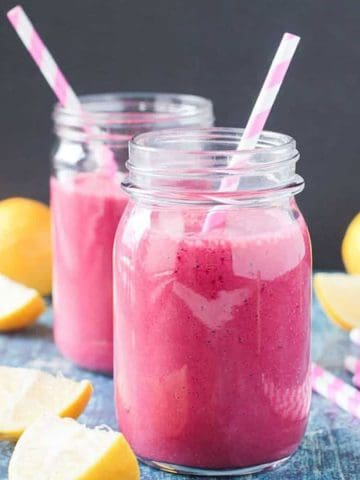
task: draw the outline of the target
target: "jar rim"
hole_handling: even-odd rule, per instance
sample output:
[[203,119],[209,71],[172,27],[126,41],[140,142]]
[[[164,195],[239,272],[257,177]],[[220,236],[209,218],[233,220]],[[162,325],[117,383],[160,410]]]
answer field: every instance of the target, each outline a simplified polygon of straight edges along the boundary
[[[237,148],[244,132],[244,128],[220,127],[209,127],[207,128],[185,129],[170,129],[141,133],[133,137],[129,143],[129,150],[130,154],[129,162],[133,164],[132,158],[136,159],[146,155],[148,160],[151,156],[162,155],[166,154],[184,158],[187,157],[229,157],[239,159],[248,158],[256,153],[258,158],[261,156],[262,164],[269,163],[275,163],[297,157],[296,142],[292,137],[286,134],[270,131],[263,131],[260,136],[255,148],[239,150]],[[202,146],[201,142],[205,145],[213,144],[215,148],[208,148],[204,149],[194,148],[194,144]],[[228,146],[225,148],[219,148],[222,144]],[[187,146],[179,148],[180,143]]]
[[166,198],[168,202],[177,199],[202,202],[236,199],[247,200],[266,196],[267,198],[298,193],[303,188],[303,179],[296,174],[296,163],[299,158],[295,140],[288,135],[269,131],[263,131],[254,150],[237,150],[244,129],[235,128],[213,127],[196,129],[177,129],[156,131],[139,134],[131,140],[129,146],[128,175],[122,183],[123,188],[132,196]]
[[203,118],[211,123],[214,119],[212,101],[204,97],[188,94],[153,92],[128,92],[102,93],[78,96],[84,108],[83,112],[56,103],[54,107],[53,118],[56,125],[71,126],[77,126],[82,123],[99,126],[114,126],[120,128],[139,127],[143,128],[147,126],[152,129],[154,125],[164,124],[163,128],[176,126],[181,122],[188,125],[198,124],[199,120]]

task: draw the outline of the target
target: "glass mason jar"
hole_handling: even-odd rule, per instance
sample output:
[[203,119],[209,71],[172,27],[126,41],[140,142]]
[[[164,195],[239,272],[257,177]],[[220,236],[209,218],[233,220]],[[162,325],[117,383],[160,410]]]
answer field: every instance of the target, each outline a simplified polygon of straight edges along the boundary
[[113,363],[112,249],[116,228],[128,200],[120,187],[128,154],[128,141],[133,135],[148,130],[172,127],[192,127],[211,126],[213,121],[212,103],[204,98],[188,95],[145,93],[120,93],[118,94],[90,95],[81,98],[84,109],[82,113],[56,106],[54,114],[55,129],[57,140],[53,156],[53,172],[51,180],[51,199],[53,227],[54,272],[53,277],[54,321],[55,341],[61,352],[79,366],[108,373],[112,372]]
[[[122,182],[129,201],[116,233],[114,251],[114,377],[117,417],[122,431],[141,461],[170,472],[210,475],[223,474],[247,474],[275,467],[287,459],[297,448],[305,432],[311,396],[310,373],[311,246],[307,227],[293,196],[303,189],[303,179],[294,172],[299,155],[294,140],[284,134],[264,132],[255,151],[236,151],[242,133],[240,129],[210,128],[182,132],[177,130],[140,134],[131,141],[128,165],[130,175]],[[220,192],[221,183],[226,181],[234,187]]]

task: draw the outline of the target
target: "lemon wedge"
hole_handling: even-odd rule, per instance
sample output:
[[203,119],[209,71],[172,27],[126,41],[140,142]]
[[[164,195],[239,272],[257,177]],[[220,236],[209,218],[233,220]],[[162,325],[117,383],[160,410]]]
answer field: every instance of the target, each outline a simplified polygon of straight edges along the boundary
[[0,439],[14,440],[18,438],[29,425],[41,415],[48,412],[64,417],[77,418],[84,410],[92,394],[93,389],[91,383],[85,380],[78,382],[59,376],[54,376],[48,373],[37,370],[0,366]]
[[36,290],[26,287],[0,274],[0,331],[5,331],[16,330],[27,326],[34,322],[37,318],[45,309],[45,302]]
[[314,290],[321,305],[325,312],[332,321],[339,326],[347,330],[360,326],[360,275],[353,275],[342,273],[319,273],[314,276]]
[[139,469],[136,458],[124,436],[109,429],[89,429],[72,419],[62,419],[56,416],[44,415],[32,424],[22,435],[15,448],[10,461],[8,475],[9,480],[139,480]]

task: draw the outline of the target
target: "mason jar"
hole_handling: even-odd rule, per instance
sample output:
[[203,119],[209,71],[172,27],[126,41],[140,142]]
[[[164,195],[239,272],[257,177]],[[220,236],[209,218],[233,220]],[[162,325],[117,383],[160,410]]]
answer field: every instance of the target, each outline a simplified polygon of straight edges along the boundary
[[213,119],[212,105],[210,101],[197,96],[159,93],[120,93],[116,94],[92,95],[81,97],[83,109],[80,113],[57,105],[53,114],[57,139],[53,155],[53,171],[51,179],[51,205],[52,209],[54,268],[53,279],[54,321],[55,342],[62,353],[79,366],[111,374],[113,366],[112,246],[116,229],[127,202],[127,197],[120,188],[128,155],[128,141],[134,135],[142,131],[174,127],[203,127],[212,125]]
[[[116,234],[114,250],[114,325],[115,367],[114,380],[117,416],[120,427],[141,461],[170,472],[204,475],[248,474],[276,467],[291,456],[302,440],[308,419],[311,392],[310,373],[311,246],[307,227],[293,196],[303,190],[304,182],[295,170],[299,155],[293,138],[279,133],[263,132],[255,150],[237,150],[243,131],[229,128],[206,128],[183,131],[177,130],[145,133],[137,136],[130,142],[129,173],[122,186],[129,200]],[[223,190],[224,183],[232,187]]]

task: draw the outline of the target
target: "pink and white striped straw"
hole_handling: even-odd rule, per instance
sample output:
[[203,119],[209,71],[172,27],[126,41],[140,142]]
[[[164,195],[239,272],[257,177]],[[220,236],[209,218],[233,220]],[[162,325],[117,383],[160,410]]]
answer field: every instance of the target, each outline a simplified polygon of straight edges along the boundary
[[345,368],[350,372],[356,374],[356,373],[360,373],[360,359],[359,359],[354,356],[350,356],[350,355],[345,357],[344,364]]
[[350,335],[350,340],[354,343],[358,345],[360,345],[360,328],[355,328],[351,330]]
[[[238,146],[237,150],[254,150],[267,120],[296,50],[301,37],[289,33],[285,33],[282,38],[255,104],[249,118]],[[223,225],[224,219],[222,212],[215,208],[209,212],[203,227],[203,233],[213,228]],[[236,190],[239,182],[239,178],[235,176],[229,176],[222,179],[219,191],[227,192]],[[235,154],[233,158],[229,163],[228,168],[238,167],[239,161]]]
[[349,385],[336,376],[325,370],[317,364],[312,364],[312,386],[313,390],[334,403],[338,406],[359,419],[360,419],[360,392],[355,388]]
[[[48,49],[42,40],[28,17],[22,7],[18,5],[6,13],[9,20],[19,37],[37,65],[62,106],[78,111],[82,110],[81,104],[78,98]],[[101,165],[101,169],[111,175],[115,173],[117,169],[116,163],[110,150],[104,146],[98,145],[95,147],[102,160]],[[98,132],[97,128],[91,128],[90,132]]]
[[352,383],[358,388],[360,388],[360,373],[356,373],[353,377],[352,379]]
[[357,358],[353,356],[346,356],[344,361],[344,365],[346,369],[350,372],[354,374],[353,378],[352,379],[353,384],[357,387],[360,388],[360,359]]
[[62,106],[77,110],[81,110],[81,105],[79,100],[57,64],[32,24],[22,7],[18,5],[12,9],[7,13],[7,17],[26,48],[34,60],[38,67],[57,97]]

